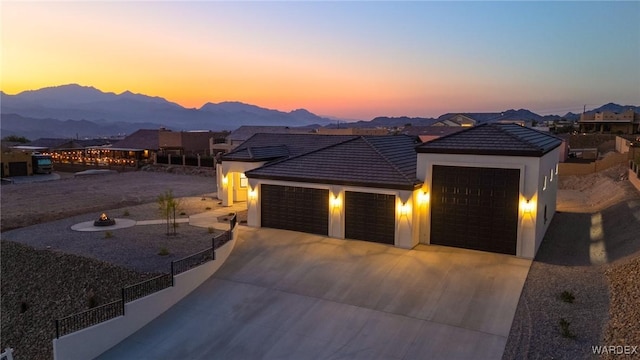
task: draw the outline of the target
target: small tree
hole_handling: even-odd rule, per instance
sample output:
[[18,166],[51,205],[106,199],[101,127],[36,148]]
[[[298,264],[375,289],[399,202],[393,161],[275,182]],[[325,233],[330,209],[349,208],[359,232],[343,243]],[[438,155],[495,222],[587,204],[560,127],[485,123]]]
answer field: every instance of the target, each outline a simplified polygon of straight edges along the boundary
[[[173,195],[172,190],[168,190],[158,196],[157,201],[161,215],[166,219],[167,235],[175,235],[177,226],[176,221],[176,213],[180,207],[180,200],[175,198]],[[170,233],[170,224],[172,224],[173,231],[174,232]]]

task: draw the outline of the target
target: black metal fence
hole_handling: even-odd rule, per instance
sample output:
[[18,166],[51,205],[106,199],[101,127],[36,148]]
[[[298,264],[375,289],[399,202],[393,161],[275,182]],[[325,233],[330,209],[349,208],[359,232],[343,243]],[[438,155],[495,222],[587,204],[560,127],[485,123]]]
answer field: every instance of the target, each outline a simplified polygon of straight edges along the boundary
[[122,298],[125,304],[135,300],[149,295],[169,287],[173,286],[173,277],[169,274],[163,274],[153,278],[122,288]]
[[124,307],[123,300],[119,299],[84,311],[79,313],[55,320],[56,338],[108,320],[119,316],[124,315]]
[[174,276],[192,269],[211,260],[215,260],[215,249],[212,247],[211,249],[207,249],[178,260],[172,261],[171,265],[171,269],[173,276]]
[[171,274],[163,274],[139,283],[122,288],[120,299],[59,319],[55,319],[56,338],[60,337],[117,317],[125,315],[125,304],[152,294],[167,288],[174,286],[174,277],[179,274],[185,272],[201,265],[209,261],[215,260],[215,250],[219,248],[231,240],[237,223],[237,214],[234,214],[230,221],[230,228],[212,239],[212,247],[178,260],[171,262]]

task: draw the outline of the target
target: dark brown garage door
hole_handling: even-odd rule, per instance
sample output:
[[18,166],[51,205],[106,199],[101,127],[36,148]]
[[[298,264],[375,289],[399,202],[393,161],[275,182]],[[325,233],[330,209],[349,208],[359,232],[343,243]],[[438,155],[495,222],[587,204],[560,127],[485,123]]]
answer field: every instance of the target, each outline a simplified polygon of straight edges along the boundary
[[345,194],[345,237],[351,239],[355,239],[388,244],[394,244],[395,232],[395,195],[390,195],[347,191]]
[[26,176],[28,175],[27,164],[26,162],[10,162],[9,165],[9,172],[10,176]]
[[329,190],[298,187],[271,185],[262,184],[261,187],[261,226],[266,227],[298,231],[323,235],[328,235],[328,201]]
[[520,169],[510,169],[440,166],[433,166],[431,216],[431,243],[507,254],[516,255],[518,214],[519,184]]

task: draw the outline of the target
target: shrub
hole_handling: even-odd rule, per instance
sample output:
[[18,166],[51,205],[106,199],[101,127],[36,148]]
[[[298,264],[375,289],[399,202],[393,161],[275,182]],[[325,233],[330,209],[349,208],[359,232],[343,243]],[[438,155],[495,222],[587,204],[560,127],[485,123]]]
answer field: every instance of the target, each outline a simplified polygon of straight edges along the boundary
[[211,207],[206,207],[205,210],[211,210]]
[[576,335],[572,333],[570,329],[569,328],[571,323],[562,317],[559,322],[560,327],[561,331],[561,335],[566,338],[576,339]]
[[89,291],[87,294],[87,304],[88,308],[93,308],[97,306],[98,305],[98,301],[96,296],[93,290],[89,290]]
[[182,211],[183,212],[180,212],[181,217],[182,216],[186,215],[186,212]]
[[130,216],[130,212],[127,210],[126,209],[123,213],[123,216]]
[[169,252],[167,248],[165,247],[161,247],[158,253],[158,255],[162,256],[166,256],[169,255]]
[[575,299],[575,297],[572,292],[564,290],[560,295],[560,299],[565,302],[568,303],[573,303]]
[[213,227],[208,227],[208,232],[209,234],[213,234],[215,230]]
[[104,235],[105,238],[108,239],[113,237],[113,233],[110,231],[106,231]]

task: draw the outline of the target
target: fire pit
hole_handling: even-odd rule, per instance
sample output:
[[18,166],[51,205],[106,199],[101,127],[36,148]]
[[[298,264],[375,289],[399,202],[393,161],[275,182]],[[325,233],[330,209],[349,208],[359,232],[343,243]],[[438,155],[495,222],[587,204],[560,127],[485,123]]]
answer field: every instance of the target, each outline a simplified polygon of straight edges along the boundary
[[111,226],[116,224],[116,223],[115,219],[112,219],[107,216],[106,213],[102,213],[99,219],[95,220],[94,222],[94,226]]

